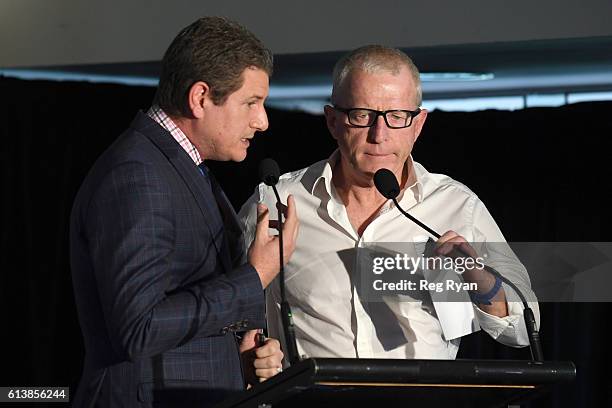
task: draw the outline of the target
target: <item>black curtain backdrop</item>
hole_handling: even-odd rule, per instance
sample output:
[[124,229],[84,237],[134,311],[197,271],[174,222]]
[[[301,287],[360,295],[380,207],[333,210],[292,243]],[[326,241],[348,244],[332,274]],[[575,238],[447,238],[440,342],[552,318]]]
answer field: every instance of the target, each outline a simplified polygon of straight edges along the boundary
[[[154,92],[153,88],[68,82],[24,81],[0,77],[1,198],[0,203],[0,280],[2,355],[0,386],[70,386],[73,393],[79,380],[84,351],[73,298],[69,265],[68,222],[72,201],[83,179],[96,158],[126,128],[138,109],[147,110]],[[469,186],[482,198],[509,241],[609,241],[609,209],[612,202],[608,189],[612,130],[612,102],[596,102],[570,105],[558,108],[531,108],[513,112],[492,110],[470,113],[431,112],[412,155],[429,170],[448,174]],[[611,303],[542,304],[541,336],[547,360],[574,360],[579,373],[574,384],[559,387],[530,405],[540,407],[595,407],[612,406],[611,354],[606,331],[612,309]],[[211,163],[211,167],[237,209],[250,196],[256,184],[258,162],[265,157],[275,157],[283,171],[295,170],[329,156],[336,144],[327,132],[323,117],[300,113],[269,110],[270,130],[257,136],[244,163]],[[480,332],[466,337],[462,343],[459,358],[529,358],[528,350],[504,348]]]

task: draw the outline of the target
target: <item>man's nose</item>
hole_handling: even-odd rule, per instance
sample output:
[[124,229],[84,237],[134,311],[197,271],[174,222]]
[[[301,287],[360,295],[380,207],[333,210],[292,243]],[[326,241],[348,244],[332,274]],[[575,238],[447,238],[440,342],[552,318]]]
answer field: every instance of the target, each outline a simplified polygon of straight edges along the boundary
[[384,117],[380,114],[376,119],[374,123],[369,130],[369,138],[372,143],[381,143],[387,139],[387,133],[389,129],[386,124]]
[[262,104],[261,108],[256,117],[251,123],[251,127],[258,130],[263,132],[264,131],[268,128],[269,124],[267,114],[265,109]]

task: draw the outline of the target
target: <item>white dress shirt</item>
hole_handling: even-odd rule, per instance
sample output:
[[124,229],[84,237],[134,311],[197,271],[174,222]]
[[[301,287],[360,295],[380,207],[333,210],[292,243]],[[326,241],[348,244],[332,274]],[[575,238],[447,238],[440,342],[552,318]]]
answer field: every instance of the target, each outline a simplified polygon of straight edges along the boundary
[[[307,168],[282,175],[277,185],[281,199],[285,204],[288,194],[294,195],[300,225],[295,251],[285,269],[287,298],[292,309],[299,354],[308,357],[455,359],[461,337],[482,328],[495,339],[510,346],[529,345],[522,314],[523,307],[520,302],[508,301],[508,316],[503,318],[487,314],[469,302],[439,302],[403,301],[397,296],[384,297],[384,302],[367,302],[360,298],[356,288],[355,249],[375,242],[421,242],[427,239],[427,233],[403,216],[390,199],[359,237],[349,220],[346,209],[332,183],[332,168],[340,156],[338,150],[327,160],[318,162]],[[469,242],[505,242],[504,237],[484,205],[468,188],[444,175],[429,173],[420,164],[413,162],[417,183],[404,189],[399,198],[400,206],[440,234],[453,229]],[[270,210],[271,220],[276,218],[275,197],[271,188],[261,184],[238,213],[245,231],[245,243],[250,244],[255,232],[257,202],[263,202]],[[512,263],[502,256],[497,263],[494,257],[488,259],[487,265],[494,267],[519,287],[530,300],[535,300],[525,268],[514,258]],[[266,290],[269,335],[284,342],[280,321],[280,292],[277,278]],[[536,301],[530,303],[539,326],[539,309]],[[513,291],[504,284],[507,299],[518,299]]]

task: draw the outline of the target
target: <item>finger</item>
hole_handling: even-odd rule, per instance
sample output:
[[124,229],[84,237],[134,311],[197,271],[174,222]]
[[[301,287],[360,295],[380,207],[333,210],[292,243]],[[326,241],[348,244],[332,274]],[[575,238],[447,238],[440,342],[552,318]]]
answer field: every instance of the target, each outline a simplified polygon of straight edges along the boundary
[[456,231],[450,230],[448,231],[447,231],[438,239],[436,243],[437,245],[441,245],[448,241],[449,240],[459,235],[455,232]]
[[436,248],[435,252],[439,255],[447,255],[453,249],[452,245],[449,249],[449,246],[445,244],[454,242],[452,241],[460,236],[453,230],[447,230],[436,242]]
[[280,210],[285,217],[287,216],[287,212],[288,208],[286,205],[281,202],[277,202],[276,204],[276,208]]
[[256,358],[253,362],[253,367],[256,369],[267,369],[271,368],[282,367],[283,352],[279,352],[273,355],[263,358]]
[[474,253],[473,249],[471,247],[467,241],[464,237],[454,232],[454,236],[451,234],[449,234],[449,238],[445,241],[445,244],[452,244],[460,254],[462,251],[469,250],[463,256]]
[[287,231],[289,233],[293,236],[294,240],[297,236],[298,221],[295,200],[293,196],[289,195],[287,199],[287,213],[286,220],[283,227],[283,232]]
[[257,358],[265,358],[279,354],[280,354],[280,359],[282,359],[282,352],[280,348],[280,344],[278,340],[273,338],[268,338],[263,346],[257,348],[255,351]]
[[293,195],[289,195],[287,198],[287,204],[286,208],[287,218],[296,219],[297,219],[296,206],[296,204],[295,199]]
[[259,369],[255,370],[255,374],[259,379],[260,382],[262,382],[269,378],[273,377],[273,376],[278,374],[283,370],[279,368],[281,367],[275,367],[277,368]]
[[459,257],[477,257],[477,253],[462,236],[458,235],[450,239],[437,248],[436,251],[439,255],[451,256],[456,258]]
[[446,242],[439,245],[436,249],[436,253],[439,255],[445,256],[452,252],[454,248],[454,244],[451,242]]
[[258,204],[257,209],[257,217],[256,236],[268,236],[269,212],[268,208],[263,204]]
[[465,240],[462,241],[462,242],[458,244],[458,246],[464,254],[473,258],[479,257],[478,256],[478,254],[474,248]]
[[264,358],[258,358],[253,361],[253,367],[256,369],[262,369],[273,368],[282,366],[282,357],[284,356],[280,353],[275,355]]

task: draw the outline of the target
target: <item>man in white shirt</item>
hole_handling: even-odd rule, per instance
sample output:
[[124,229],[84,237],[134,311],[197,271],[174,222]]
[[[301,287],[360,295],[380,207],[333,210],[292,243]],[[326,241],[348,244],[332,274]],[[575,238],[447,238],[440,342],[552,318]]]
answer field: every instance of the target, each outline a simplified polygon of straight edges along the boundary
[[[524,346],[529,344],[522,316],[523,307],[512,290],[484,269],[472,269],[463,273],[463,280],[477,284],[476,303],[464,302],[406,301],[400,296],[386,296],[383,302],[370,302],[360,295],[356,282],[360,279],[355,263],[356,249],[377,242],[423,242],[429,234],[405,218],[395,206],[378,192],[373,181],[373,174],[382,167],[391,170],[399,181],[401,190],[398,200],[402,208],[437,231],[446,231],[437,242],[437,255],[448,255],[457,246],[477,257],[469,243],[485,242],[504,243],[505,239],[483,203],[465,186],[444,175],[430,173],[422,166],[412,160],[411,151],[425,123],[428,111],[420,109],[421,93],[419,73],[409,57],[399,50],[380,46],[366,46],[349,53],[336,64],[331,102],[325,109],[327,127],[339,146],[331,157],[304,169],[281,176],[277,185],[282,201],[290,194],[295,197],[300,227],[295,251],[285,270],[288,301],[292,308],[299,355],[310,357],[409,358],[455,359],[460,337],[482,328],[498,341],[511,346]],[[500,257],[488,259],[487,264],[498,269],[531,299],[535,300],[526,270],[511,252]],[[269,207],[275,205],[275,196],[267,186],[261,184],[239,213],[248,241],[255,231],[257,202],[263,202]],[[270,335],[283,339],[279,311],[280,298],[277,278],[267,291],[267,309]],[[536,301],[532,306],[539,326],[539,311]]]

